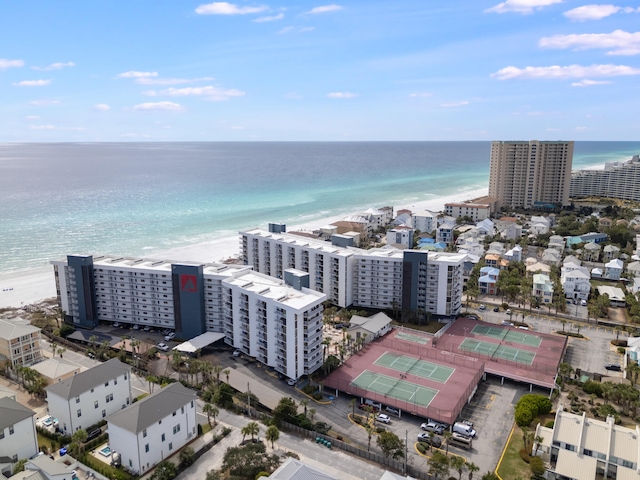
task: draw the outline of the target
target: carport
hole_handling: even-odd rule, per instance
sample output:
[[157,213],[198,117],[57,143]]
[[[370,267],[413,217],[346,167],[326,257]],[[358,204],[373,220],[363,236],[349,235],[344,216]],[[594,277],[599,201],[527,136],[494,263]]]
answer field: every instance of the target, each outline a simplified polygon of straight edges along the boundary
[[186,354],[192,355],[196,353],[197,351],[222,339],[225,337],[225,333],[207,332],[182,343],[181,343],[173,348],[173,350],[176,350]]

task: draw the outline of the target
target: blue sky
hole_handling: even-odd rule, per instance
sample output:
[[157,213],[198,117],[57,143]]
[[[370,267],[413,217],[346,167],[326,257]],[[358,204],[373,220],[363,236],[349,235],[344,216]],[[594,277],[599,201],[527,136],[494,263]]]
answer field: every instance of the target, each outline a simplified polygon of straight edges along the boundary
[[0,21],[0,142],[100,141],[266,141],[563,139],[568,140],[637,140],[640,127],[640,2],[590,3],[586,0],[354,1],[335,3],[266,0],[207,3],[187,0],[83,1],[41,2],[24,0],[2,3]]

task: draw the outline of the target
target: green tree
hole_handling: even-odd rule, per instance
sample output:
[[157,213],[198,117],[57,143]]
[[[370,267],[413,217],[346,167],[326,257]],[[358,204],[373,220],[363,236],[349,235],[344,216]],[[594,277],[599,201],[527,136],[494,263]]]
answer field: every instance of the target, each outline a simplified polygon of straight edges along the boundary
[[487,471],[481,478],[481,480],[500,480],[500,479],[496,474],[495,472]]
[[529,463],[530,469],[535,478],[542,477],[546,470],[543,461],[540,457],[532,457]]
[[469,480],[473,480],[473,476],[475,472],[479,471],[480,468],[478,466],[471,462],[472,463],[467,463],[466,468],[468,470],[469,474]]
[[441,477],[449,474],[449,464],[450,460],[447,456],[438,451],[434,451],[432,456],[428,459],[427,463],[429,467],[428,473],[433,476],[437,479]]
[[266,446],[262,443],[250,443],[244,446],[227,448],[223,458],[222,471],[226,473],[228,478],[236,477],[240,479],[254,479],[261,471],[273,471],[279,465],[280,461],[278,456],[274,454],[268,455],[266,452]]
[[293,398],[289,397],[284,397],[280,399],[278,404],[272,413],[273,413],[274,420],[276,425],[280,427],[282,420],[290,423],[295,423],[294,417],[296,417],[297,413],[297,406]]
[[257,422],[250,422],[242,428],[241,432],[243,436],[243,443],[246,435],[250,435],[251,437],[252,443],[255,435],[256,436],[259,434],[260,428]]
[[270,442],[271,442],[272,448],[273,450],[274,446],[274,442],[278,440],[280,436],[280,432],[276,425],[270,425],[267,430],[265,436],[266,440]]
[[164,460],[157,465],[154,472],[151,477],[152,480],[171,480],[177,476],[177,466],[170,461]]
[[378,447],[382,450],[384,456],[388,458],[390,457],[395,460],[404,457],[405,444],[395,433],[388,431],[383,431],[378,435],[377,442]]
[[87,439],[88,435],[85,429],[81,429],[74,432],[72,436],[72,445],[75,445],[75,448],[71,448],[78,454],[81,454],[83,450],[83,446]]
[[203,407],[203,411],[207,416],[207,420],[209,424],[210,428],[212,426],[211,421],[211,417],[213,417],[215,424],[215,417],[218,415],[219,411],[215,406],[208,402],[206,403],[205,403]]
[[450,468],[452,469],[459,474],[459,480],[461,480],[466,464],[466,460],[462,457],[455,455],[450,459]]
[[191,465],[195,462],[195,453],[193,448],[189,446],[185,446],[180,452],[179,457],[180,465],[183,467],[187,467]]

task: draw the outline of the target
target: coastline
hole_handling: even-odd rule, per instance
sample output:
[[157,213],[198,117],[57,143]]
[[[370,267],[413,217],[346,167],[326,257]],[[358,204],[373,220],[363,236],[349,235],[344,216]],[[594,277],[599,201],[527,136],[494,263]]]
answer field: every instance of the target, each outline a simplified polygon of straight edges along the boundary
[[[41,267],[4,274],[0,273],[0,308],[19,308],[26,305],[38,303],[56,296],[55,282],[52,265],[46,265]],[[166,250],[151,252],[144,257],[166,260],[189,262],[216,263],[237,256],[239,252],[238,234],[232,236],[174,248]],[[414,212],[428,210],[438,212],[444,210],[444,203],[461,202],[486,195],[487,187],[403,205],[392,205],[395,212],[402,209],[407,209]],[[311,231],[341,219],[346,215],[342,214],[298,225],[287,225],[287,231]],[[383,201],[369,207],[378,208],[390,205]],[[257,227],[253,225],[245,229],[251,229]],[[351,215],[358,212],[352,210]],[[274,221],[272,218],[264,221]]]

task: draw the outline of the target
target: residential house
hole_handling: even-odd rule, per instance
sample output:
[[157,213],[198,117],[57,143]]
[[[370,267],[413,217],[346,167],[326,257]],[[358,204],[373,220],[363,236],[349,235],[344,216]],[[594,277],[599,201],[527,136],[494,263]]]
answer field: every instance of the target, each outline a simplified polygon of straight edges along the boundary
[[582,262],[579,258],[573,255],[568,255],[562,260],[563,265],[570,263],[579,266],[581,266]]
[[508,240],[515,240],[519,239],[522,235],[522,228],[519,224],[512,222],[508,222],[501,225],[498,223],[497,227],[500,232],[501,238]]
[[457,249],[458,253],[465,253],[480,257],[484,255],[484,246],[474,237],[469,237],[471,238],[458,239],[457,245]]
[[361,337],[365,343],[367,343],[382,336],[391,331],[391,325],[392,319],[382,312],[380,312],[370,317],[364,317],[356,315],[353,315],[350,320],[350,327],[347,332],[347,333],[351,334],[352,340],[355,341]]
[[629,263],[626,268],[627,272],[631,277],[635,277],[640,276],[640,261],[636,261]]
[[388,230],[386,235],[387,245],[393,246],[397,248],[405,249],[409,249],[413,247],[413,239],[414,229],[404,226],[399,226]]
[[349,232],[356,232],[362,235],[363,238],[369,238],[373,234],[367,219],[363,217],[357,216],[351,216],[347,219],[343,219],[335,222],[330,223],[331,226],[337,227],[337,234],[343,234]]
[[567,411],[560,405],[550,428],[538,424],[534,435],[542,441],[534,443],[534,455],[542,458],[547,468],[545,478],[549,480],[563,480],[567,479],[584,480],[611,478],[626,480],[637,478],[640,470],[640,427],[636,425],[632,428],[616,425],[614,416],[608,416],[605,421],[587,417],[586,413],[576,414]]
[[113,413],[130,405],[133,399],[131,390],[130,375],[130,367],[115,358],[76,375],[46,387],[49,413],[59,419],[59,428],[67,435],[72,435],[75,431],[86,428],[97,423]]
[[511,262],[511,261],[518,262],[522,261],[522,248],[520,245],[516,245],[511,249],[504,253],[504,259],[505,259]]
[[544,250],[541,260],[541,262],[551,266],[554,265],[559,266],[562,259],[561,253],[559,253],[556,249],[552,248],[548,248]]
[[551,223],[548,218],[540,216],[532,216],[530,221],[530,225],[528,228],[528,232],[532,234],[539,235],[545,235],[549,232]]
[[438,213],[427,210],[422,211],[411,214],[411,222],[414,229],[423,232],[430,233],[434,231],[437,227]]
[[49,385],[65,380],[81,372],[81,368],[77,365],[60,358],[52,357],[30,367],[40,373],[47,383]]
[[456,227],[455,219],[446,218],[436,229],[436,241],[444,243],[448,245],[454,241],[454,231]]
[[611,227],[612,225],[612,220],[607,217],[601,217],[598,221],[598,227],[601,229],[607,229]]
[[107,419],[110,448],[121,454],[122,466],[139,475],[143,474],[165,459],[177,452],[197,435],[196,403],[196,393],[177,382],[170,384],[130,406],[111,415]]
[[370,208],[365,211],[363,215],[369,220],[369,223],[374,231],[389,224],[391,222],[393,214],[393,207],[388,207],[391,209],[380,209]]
[[10,321],[4,320],[0,320],[0,360],[8,360],[12,366],[30,366],[43,360],[41,345],[41,330],[31,325],[25,320],[17,318]]
[[618,281],[621,277],[623,270],[624,265],[621,259],[615,259],[610,261],[605,264],[604,274],[603,277],[607,279],[612,280]]
[[589,232],[591,233],[584,234],[580,236],[581,241],[585,243],[602,243],[608,240],[608,235],[604,233],[594,232]]
[[7,397],[2,397],[0,400],[0,472],[8,477],[13,473],[13,464],[20,459],[27,459],[38,452],[37,436],[34,419],[35,412],[19,403],[14,399]]
[[618,258],[620,254],[620,248],[614,245],[610,244],[605,246],[604,247],[602,251],[602,261],[605,262]]
[[602,269],[596,267],[591,270],[591,278],[602,278],[603,274],[603,273]]
[[485,235],[493,236],[495,233],[495,226],[494,222],[489,219],[484,219],[476,224],[476,229],[479,236],[487,236]]
[[636,277],[635,276],[627,287],[629,291],[635,295],[639,293],[640,291],[640,276]]
[[552,235],[549,239],[548,248],[552,248],[556,250],[560,253],[563,253],[565,249],[565,240],[562,236],[556,235]]
[[338,480],[334,476],[327,474],[308,465],[299,460],[289,457],[285,462],[270,475],[263,478],[273,480]]
[[11,480],[79,480],[75,470],[80,463],[76,461],[69,464],[70,460],[67,456],[60,457],[56,460],[52,459],[46,455],[39,456],[28,460],[25,465],[25,470],[11,477]]
[[590,262],[598,262],[600,255],[601,245],[594,242],[589,243],[585,244],[582,250],[582,260]]
[[553,299],[554,286],[551,280],[548,275],[544,274],[533,274],[533,282],[532,295],[540,299],[540,302],[544,304],[548,304],[552,303]]
[[611,307],[618,307],[622,308],[626,307],[626,300],[624,292],[621,288],[604,285],[605,286],[601,285],[597,287],[599,295],[608,295],[610,302]]
[[412,227],[412,216],[410,211],[399,211],[395,219],[390,222],[390,225],[395,226],[403,226]]
[[480,268],[480,275],[478,279],[479,290],[480,294],[493,295],[497,295],[497,289],[496,284],[500,271],[498,268],[487,266]]
[[562,268],[560,281],[563,287],[566,299],[587,300],[589,296],[591,288],[590,279],[590,274],[588,268],[572,263],[564,263]]
[[[551,267],[548,265],[537,261],[533,258],[528,258],[526,265],[526,271],[528,274],[537,273],[550,273]],[[534,260],[530,263],[529,260]]]

